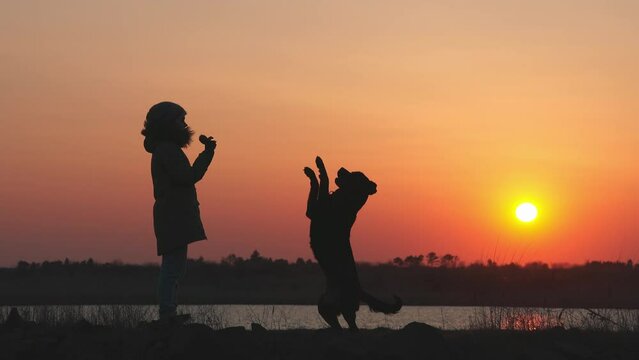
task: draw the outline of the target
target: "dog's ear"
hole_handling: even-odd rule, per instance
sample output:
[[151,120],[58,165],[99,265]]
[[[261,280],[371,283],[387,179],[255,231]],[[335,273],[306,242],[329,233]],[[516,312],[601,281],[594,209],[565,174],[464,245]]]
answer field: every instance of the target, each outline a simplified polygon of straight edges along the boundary
[[351,173],[343,167],[338,170],[337,178],[335,180],[336,185],[340,188],[347,186],[347,184],[351,182],[350,181]]
[[341,167],[338,171],[338,177],[347,176],[351,174],[348,170],[343,167]]

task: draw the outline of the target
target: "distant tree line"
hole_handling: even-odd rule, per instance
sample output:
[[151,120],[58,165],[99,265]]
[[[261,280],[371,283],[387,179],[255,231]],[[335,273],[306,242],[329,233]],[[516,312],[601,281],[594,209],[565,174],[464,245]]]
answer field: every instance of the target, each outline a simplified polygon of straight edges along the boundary
[[[602,270],[607,269],[624,269],[628,270],[639,269],[639,263],[635,265],[631,259],[624,262],[620,261],[588,261],[583,264],[549,264],[538,261],[522,264],[512,262],[499,264],[490,258],[485,261],[478,261],[468,264],[460,260],[458,256],[447,253],[441,256],[434,252],[430,252],[425,254],[411,255],[404,257],[396,257],[387,262],[378,264],[363,262],[359,265],[372,266],[393,266],[405,268],[424,266],[434,268],[475,268],[482,267],[499,268],[510,268],[545,269],[556,268],[594,268]],[[206,260],[202,257],[195,259],[190,258],[188,261],[190,265],[203,266],[209,265],[227,267],[266,266],[279,267],[292,265],[299,266],[312,266],[316,263],[312,259],[297,258],[293,263],[285,259],[274,259],[262,256],[258,250],[254,250],[247,259],[232,253],[223,257],[218,261],[212,261]],[[37,270],[75,269],[98,268],[108,268],[137,269],[146,267],[153,268],[158,266],[154,264],[126,264],[118,260],[101,263],[95,261],[91,258],[79,261],[75,261],[65,258],[64,260],[46,261],[39,263],[20,260],[13,269],[22,272]],[[0,268],[5,271],[12,268]]]
[[[358,270],[362,286],[379,297],[399,294],[408,305],[487,305],[559,307],[612,307],[639,308],[639,265],[630,261],[590,261],[580,265],[550,264],[534,262],[523,265],[513,263],[499,264],[492,260],[466,264],[453,254],[438,255],[434,251],[424,254],[410,255],[403,258],[397,257],[384,263],[358,263]],[[158,271],[158,264],[127,264],[117,261],[100,263],[90,259],[79,261],[63,260],[57,261],[31,262],[21,261],[14,267],[0,269],[0,305],[39,304],[154,304]],[[265,257],[256,250],[247,257],[231,254],[213,262],[202,258],[189,259],[187,269],[188,275],[181,287],[181,301],[185,303],[200,304],[315,304],[325,285],[323,276],[317,263],[300,257],[294,261]]]

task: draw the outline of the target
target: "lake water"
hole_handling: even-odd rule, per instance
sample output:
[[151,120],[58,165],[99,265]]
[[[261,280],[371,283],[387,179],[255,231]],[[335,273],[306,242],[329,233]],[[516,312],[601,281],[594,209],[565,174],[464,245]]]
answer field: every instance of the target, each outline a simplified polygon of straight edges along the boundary
[[[639,329],[639,310],[593,309],[552,309],[530,308],[488,307],[409,306],[404,306],[398,314],[388,315],[370,312],[363,304],[357,314],[357,323],[362,328],[375,328],[382,327],[394,329],[401,328],[413,321],[423,322],[435,327],[449,330],[462,329],[493,328],[523,330],[531,330],[549,328],[560,326],[566,328],[583,328],[607,330],[622,330]],[[194,322],[203,323],[215,328],[242,326],[249,328],[251,323],[258,323],[267,328],[274,330],[297,329],[315,329],[326,328],[325,324],[317,312],[317,307],[310,305],[181,305],[178,312],[188,313],[192,315]],[[22,316],[30,320],[53,323],[84,318],[94,323],[134,325],[141,321],[147,321],[156,319],[157,307],[152,305],[70,305],[68,306],[17,306]],[[0,314],[3,319],[11,307],[0,307]]]

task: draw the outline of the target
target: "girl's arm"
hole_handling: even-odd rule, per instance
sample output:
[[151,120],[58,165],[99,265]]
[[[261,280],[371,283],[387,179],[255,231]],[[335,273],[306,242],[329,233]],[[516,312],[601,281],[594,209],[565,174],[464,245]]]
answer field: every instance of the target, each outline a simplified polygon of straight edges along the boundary
[[178,186],[191,186],[201,180],[206,172],[214,156],[214,151],[211,149],[205,149],[197,158],[192,167],[184,153],[176,144],[163,143],[159,145],[154,152],[154,156],[157,156],[164,169],[169,176],[172,183]]

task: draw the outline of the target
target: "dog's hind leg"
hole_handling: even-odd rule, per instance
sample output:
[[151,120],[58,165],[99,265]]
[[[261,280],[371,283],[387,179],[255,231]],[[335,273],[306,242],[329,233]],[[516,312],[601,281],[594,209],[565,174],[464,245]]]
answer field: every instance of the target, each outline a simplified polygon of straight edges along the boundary
[[356,312],[354,311],[347,311],[342,313],[343,314],[344,318],[348,324],[349,328],[349,330],[353,331],[357,331],[359,330],[356,323]]
[[322,296],[318,305],[318,310],[323,319],[334,329],[342,329],[342,328],[338,320],[339,310],[338,312],[337,307],[324,300],[324,296]]

